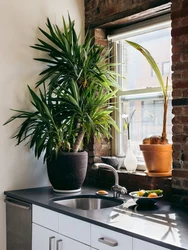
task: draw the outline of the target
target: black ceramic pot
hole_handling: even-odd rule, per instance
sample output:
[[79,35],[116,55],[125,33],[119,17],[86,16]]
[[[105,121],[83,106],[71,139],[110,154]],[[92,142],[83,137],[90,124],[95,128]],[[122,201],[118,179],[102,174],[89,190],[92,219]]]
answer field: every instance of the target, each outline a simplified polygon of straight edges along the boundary
[[50,182],[54,189],[54,191],[61,192],[76,192],[80,191],[86,175],[88,162],[88,153],[84,151],[82,152],[63,152],[59,154],[58,153],[57,159],[54,155],[52,159],[47,161],[47,169],[48,175]]

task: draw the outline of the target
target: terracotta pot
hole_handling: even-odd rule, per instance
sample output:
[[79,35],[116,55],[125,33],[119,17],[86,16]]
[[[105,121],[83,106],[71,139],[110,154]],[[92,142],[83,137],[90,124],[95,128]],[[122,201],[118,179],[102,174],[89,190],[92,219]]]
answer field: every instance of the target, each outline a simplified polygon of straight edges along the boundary
[[58,155],[56,159],[55,155],[50,161],[48,159],[47,164],[47,170],[49,179],[51,184],[56,192],[61,192],[65,193],[78,192],[81,190],[81,187],[85,179],[87,169],[88,161],[88,153],[84,151],[85,152],[75,152],[77,153],[69,152],[64,152]]
[[170,144],[163,144],[165,145],[159,144],[142,144],[144,145],[140,145],[140,150],[142,151],[146,165],[147,172],[146,170],[146,172],[148,176],[158,177],[167,176],[171,176],[172,174],[172,145]]

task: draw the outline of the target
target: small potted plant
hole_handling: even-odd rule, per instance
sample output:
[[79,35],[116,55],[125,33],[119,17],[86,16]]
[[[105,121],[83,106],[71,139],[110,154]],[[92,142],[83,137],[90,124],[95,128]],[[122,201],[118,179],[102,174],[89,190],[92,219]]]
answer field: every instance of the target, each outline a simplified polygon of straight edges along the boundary
[[83,151],[83,145],[84,139],[89,140],[91,136],[96,136],[99,140],[102,134],[107,138],[111,137],[110,129],[113,125],[117,130],[117,126],[111,115],[114,109],[114,105],[109,101],[115,97],[118,88],[114,73],[106,59],[110,52],[104,48],[93,43],[93,40],[87,33],[83,43],[80,42],[80,38],[76,33],[74,26],[75,23],[69,17],[68,26],[63,17],[63,31],[56,25],[52,25],[49,19],[47,19],[47,31],[39,28],[44,37],[38,39],[39,43],[31,47],[42,52],[45,56],[34,59],[41,62],[47,67],[40,73],[41,79],[35,84],[39,92],[34,91],[28,86],[31,97],[32,108],[30,111],[26,110],[12,110],[16,113],[4,124],[8,124],[18,118],[23,121],[13,137],[17,139],[17,145],[25,141],[29,140],[30,148],[34,148],[35,156],[38,158],[42,156],[47,164],[49,179],[55,191],[72,192],[80,191],[83,182],[85,178],[88,161],[88,156],[87,152]]
[[155,135],[143,139],[143,144],[139,146],[143,154],[146,165],[147,171],[147,175],[157,177],[164,176],[171,176],[172,172],[172,145],[168,143],[167,135],[166,131],[167,115],[168,103],[169,99],[168,94],[168,77],[166,78],[166,82],[164,82],[162,75],[159,69],[157,64],[152,56],[148,50],[140,45],[134,42],[125,40],[126,42],[134,48],[141,52],[148,62],[155,73],[161,88],[163,95],[163,123],[162,131],[161,135]]

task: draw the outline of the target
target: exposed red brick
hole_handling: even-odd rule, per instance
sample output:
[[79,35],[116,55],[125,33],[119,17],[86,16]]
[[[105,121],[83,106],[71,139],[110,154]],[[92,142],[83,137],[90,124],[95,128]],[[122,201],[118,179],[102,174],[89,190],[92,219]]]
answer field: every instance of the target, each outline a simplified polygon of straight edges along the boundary
[[[188,96],[188,89],[183,89],[182,93],[184,98],[187,98]],[[188,79],[187,81],[187,86],[188,84]]]
[[182,180],[174,177],[174,176],[173,174],[172,185],[173,187],[178,188],[182,188]]
[[184,158],[183,156],[184,160],[184,161],[188,162],[188,153],[187,155],[185,150],[184,153]]
[[188,60],[188,53],[184,53],[186,54],[182,54],[181,57],[181,61],[183,62],[187,62]]
[[180,89],[173,89],[172,92],[172,97],[175,99],[182,97],[182,90]]
[[172,119],[172,123],[173,125],[182,123],[180,121],[180,119],[181,117],[176,115],[176,117],[175,115]]
[[181,144],[174,143],[172,146],[173,151],[180,151],[181,147]]
[[174,134],[179,134],[183,133],[183,125],[174,125],[172,128],[173,135]]
[[183,186],[182,189],[183,187],[188,188],[188,180],[183,180]]
[[178,159],[180,155],[180,152],[177,151],[173,151],[172,153],[173,161],[176,159]]
[[174,36],[180,36],[186,34],[187,34],[188,25],[184,26],[180,27],[182,26],[173,29],[171,32],[171,35]]
[[180,119],[180,123],[183,124],[187,124],[188,122],[188,116],[181,116]]
[[178,170],[174,169],[173,172],[173,176],[175,177],[184,178],[188,178],[188,171],[182,170]]
[[183,106],[182,109],[182,111],[183,115],[187,115],[188,117],[188,107],[187,106]]
[[176,55],[172,55],[172,62],[175,63],[180,62],[180,54],[174,54]]
[[185,63],[179,62],[177,63],[172,66],[172,70],[175,71],[183,70],[187,70],[188,66],[188,62],[183,62]]
[[[178,56],[181,50],[181,47],[180,42],[178,37],[178,42],[174,40],[176,39],[172,38],[172,46],[173,44],[172,51],[173,55],[177,55],[178,53]],[[176,36],[175,38],[177,38]]]
[[182,0],[182,8],[188,7],[188,1],[186,0]]
[[[172,80],[174,84],[174,81],[178,80],[182,80],[183,72],[174,72],[172,75]],[[173,86],[174,88],[174,85]]]
[[188,134],[188,126],[184,126],[184,133]]
[[182,135],[174,135],[172,136],[173,142],[177,143],[176,142],[178,143],[183,142],[184,138],[184,135],[180,134]]
[[95,30],[94,28],[94,32],[95,38],[107,39],[106,38],[106,34],[104,30],[102,29],[96,28]]
[[185,35],[181,35],[179,38],[180,44],[183,44],[184,47],[184,43],[187,43],[188,42],[188,38],[187,34]]
[[183,168],[188,170],[188,162],[184,162],[183,167]]
[[181,10],[182,6],[182,0],[175,0],[177,1],[172,1],[171,10],[173,14],[174,11]]
[[[182,73],[182,77],[186,79],[187,81],[188,77],[188,69],[187,71],[183,71]],[[187,86],[184,86],[185,89]]]
[[184,79],[182,79],[178,81],[174,81],[173,86],[174,89],[178,88],[179,89],[183,89],[187,88],[188,85],[188,81]]
[[[186,15],[186,17],[182,19],[182,24],[183,26],[188,24],[188,17]],[[187,2],[188,4],[188,1]]]
[[175,106],[177,107],[173,107],[172,112],[173,114],[177,115],[181,115],[183,112],[183,107],[179,106]]
[[[188,7],[186,6],[185,8],[181,8],[180,10],[180,8],[176,11],[172,11],[171,16],[171,17],[173,20],[177,18],[179,18],[186,17],[188,12]],[[174,0],[173,3],[174,5]]]

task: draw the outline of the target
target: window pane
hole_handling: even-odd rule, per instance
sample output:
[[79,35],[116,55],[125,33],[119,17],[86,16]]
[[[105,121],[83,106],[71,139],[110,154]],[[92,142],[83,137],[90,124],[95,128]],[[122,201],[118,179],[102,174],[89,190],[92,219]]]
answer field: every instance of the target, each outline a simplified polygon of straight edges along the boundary
[[[135,49],[133,48],[125,42],[123,44],[123,63],[124,61],[123,74],[125,75],[125,79],[122,82],[122,90],[128,90],[137,89],[149,87],[159,87],[158,81],[155,75],[147,61],[143,55]],[[141,34],[139,35],[126,38],[128,40],[138,43],[149,50],[151,54],[154,58],[157,63],[160,70],[165,77],[168,75],[169,77],[169,82],[171,85],[171,70],[170,72],[171,64],[171,39],[170,32],[171,32],[170,28],[165,28],[163,29]]]
[[[144,99],[134,100],[127,100],[127,96],[120,96],[120,110],[121,116],[130,115],[135,110],[136,110],[132,118],[130,126],[130,137],[132,144],[134,152],[138,157],[141,153],[139,149],[139,144],[141,144],[143,139],[151,135],[161,135],[162,131],[163,121],[163,98],[159,97],[155,98]],[[121,129],[121,144],[120,146],[121,150],[120,154],[124,156],[126,152],[127,138],[127,130],[123,130],[123,126],[124,122],[123,118],[121,117],[120,125]],[[172,109],[171,100],[169,100],[169,103],[167,119],[167,132],[169,141],[171,142],[172,134],[172,128],[171,121],[172,117],[171,112],[172,114]]]

